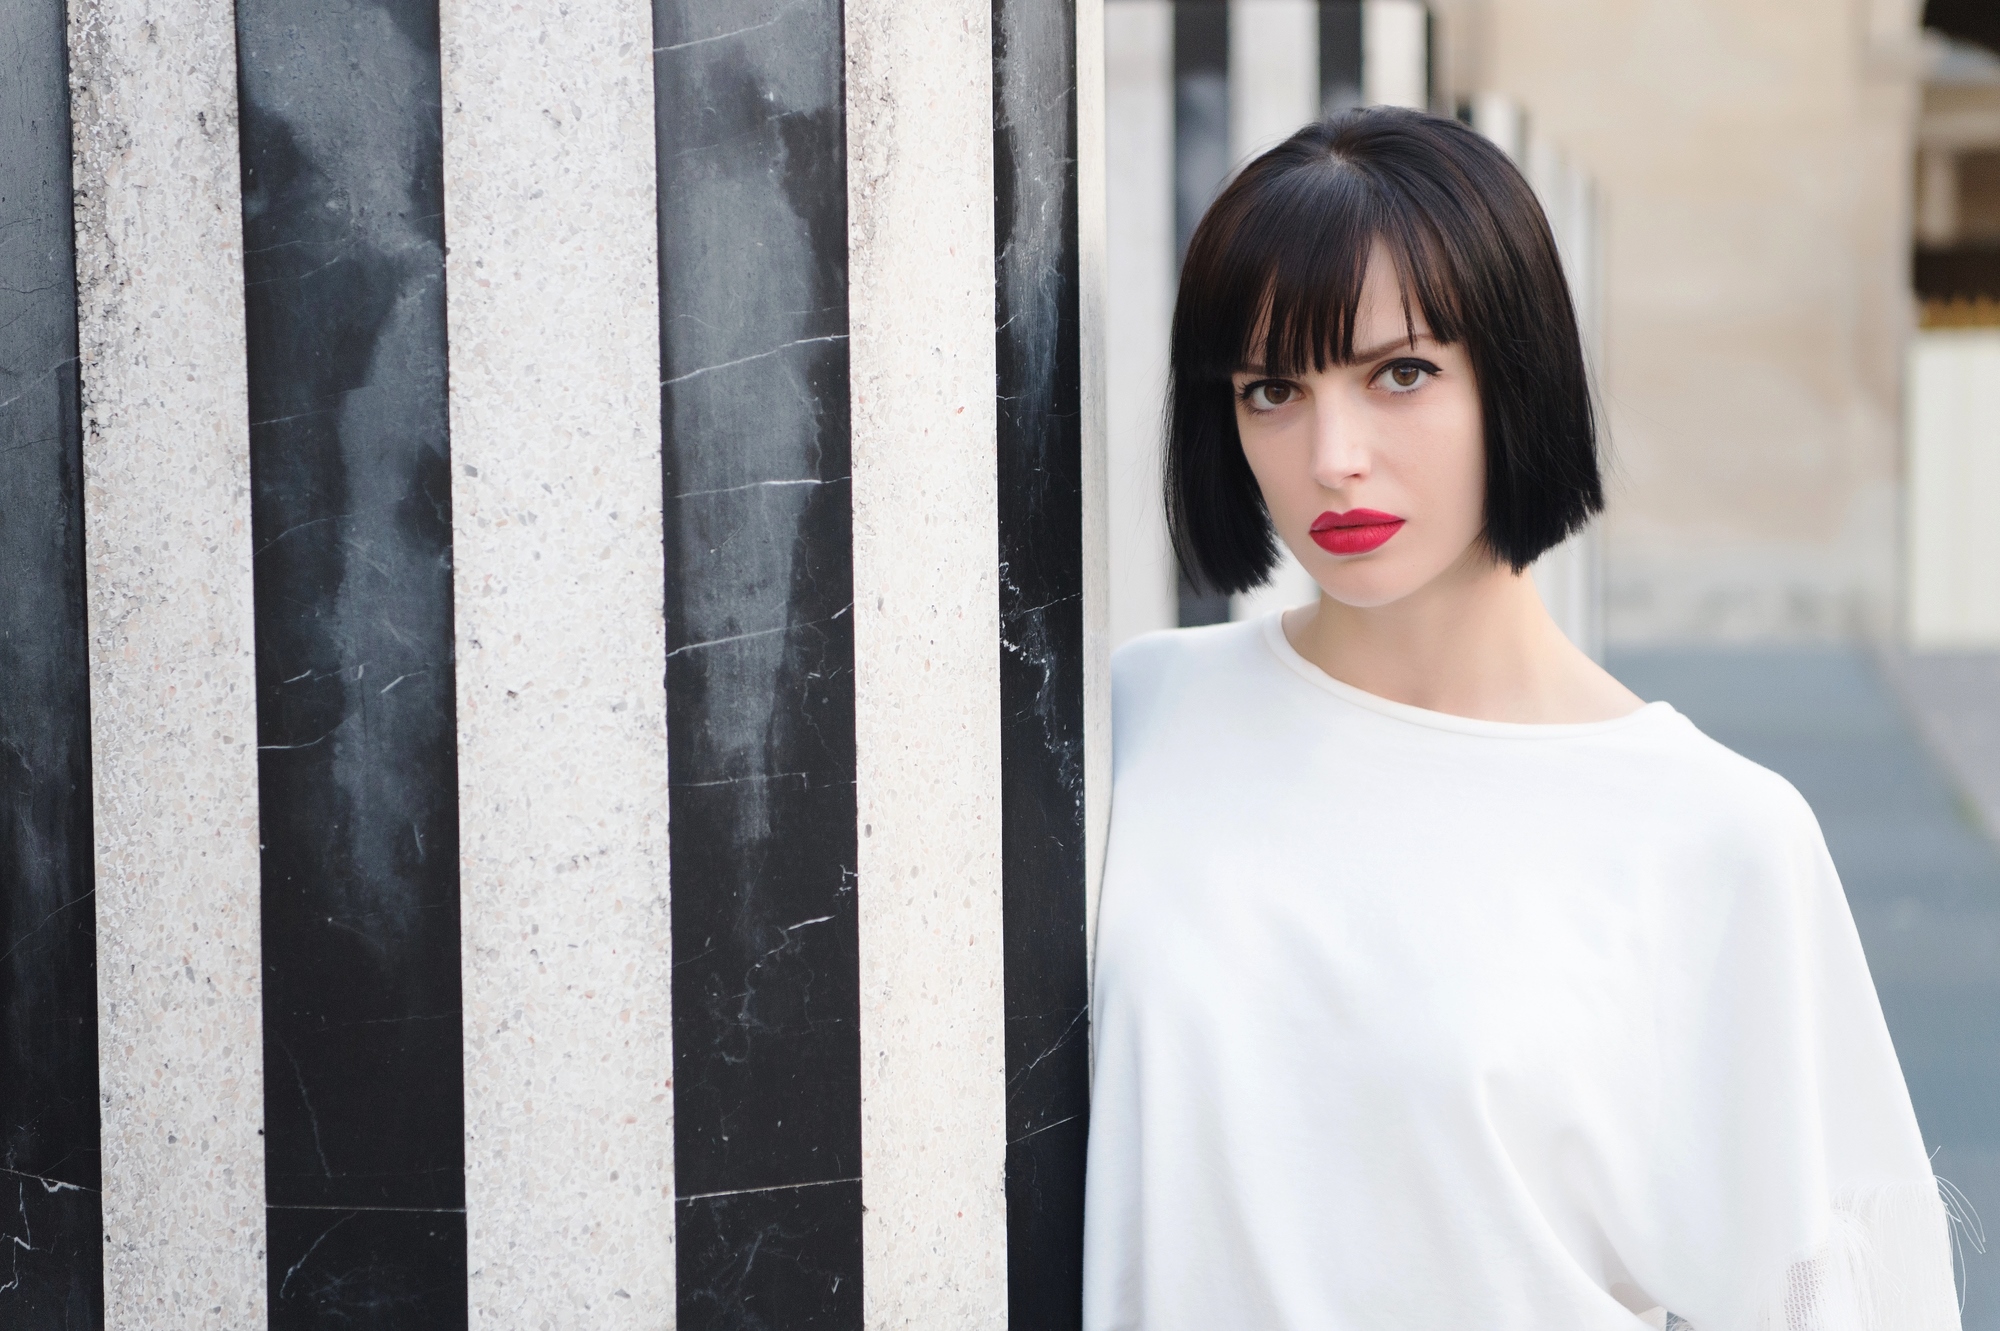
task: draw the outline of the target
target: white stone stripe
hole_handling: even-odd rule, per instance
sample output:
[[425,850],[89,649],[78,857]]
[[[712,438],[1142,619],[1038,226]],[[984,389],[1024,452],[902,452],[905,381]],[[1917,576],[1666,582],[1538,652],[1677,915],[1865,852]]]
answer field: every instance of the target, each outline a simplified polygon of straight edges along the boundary
[[1000,1328],[1006,1323],[1005,1104],[1001,867],[991,0],[847,0],[846,38],[858,814],[865,1324],[872,1328]]
[[1107,446],[1107,323],[1108,283],[1106,73],[1104,0],[1076,0],[1077,166],[1082,481],[1081,494],[1085,669],[1083,673],[1085,756],[1086,916],[1087,955],[1094,969],[1095,922],[1110,807],[1111,744],[1109,668],[1112,629],[1109,549],[1110,475]]
[[258,838],[250,512],[233,14],[229,0],[74,0],[70,6],[89,616],[106,1320],[116,1331],[262,1327],[265,1315]]
[[471,1320],[475,1327],[665,1328],[674,1317],[668,875],[655,183],[650,7],[642,0],[594,0],[568,7],[495,0],[447,0],[441,5],[462,874],[467,1222]]

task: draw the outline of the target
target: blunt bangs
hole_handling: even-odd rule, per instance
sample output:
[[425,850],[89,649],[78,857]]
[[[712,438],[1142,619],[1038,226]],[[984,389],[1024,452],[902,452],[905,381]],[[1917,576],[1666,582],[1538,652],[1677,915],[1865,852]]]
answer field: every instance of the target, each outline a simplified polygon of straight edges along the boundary
[[1499,149],[1460,122],[1400,108],[1365,108],[1310,125],[1247,165],[1210,206],[1189,243],[1173,319],[1165,465],[1167,521],[1181,567],[1196,584],[1234,594],[1262,584],[1276,565],[1280,547],[1237,435],[1231,375],[1245,368],[1287,378],[1349,362],[1368,259],[1378,239],[1395,263],[1408,329],[1422,322],[1439,342],[1465,345],[1478,383],[1487,455],[1484,541],[1493,556],[1520,571],[1603,508],[1595,423],[1576,316],[1552,233],[1530,186]]
[[1277,376],[1293,376],[1351,361],[1355,323],[1374,241],[1382,239],[1397,270],[1408,326],[1414,331],[1417,311],[1438,341],[1456,344],[1462,335],[1458,304],[1436,242],[1405,197],[1380,190],[1341,159],[1320,155],[1271,180],[1261,197],[1238,196],[1226,212],[1220,199],[1192,240],[1185,270],[1198,282],[1183,281],[1181,301],[1206,316],[1175,327],[1177,353],[1185,331],[1186,358],[1174,361],[1202,380],[1223,381],[1246,367]]

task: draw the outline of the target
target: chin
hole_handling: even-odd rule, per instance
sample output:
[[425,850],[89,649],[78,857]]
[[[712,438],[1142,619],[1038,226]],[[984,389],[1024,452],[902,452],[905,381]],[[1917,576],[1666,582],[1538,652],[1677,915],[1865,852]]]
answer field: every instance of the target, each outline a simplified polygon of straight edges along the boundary
[[1320,589],[1332,600],[1354,609],[1376,609],[1404,599],[1432,581],[1440,570],[1419,565],[1413,560],[1362,556],[1337,562],[1329,569],[1327,556],[1321,554],[1318,559],[1306,565]]

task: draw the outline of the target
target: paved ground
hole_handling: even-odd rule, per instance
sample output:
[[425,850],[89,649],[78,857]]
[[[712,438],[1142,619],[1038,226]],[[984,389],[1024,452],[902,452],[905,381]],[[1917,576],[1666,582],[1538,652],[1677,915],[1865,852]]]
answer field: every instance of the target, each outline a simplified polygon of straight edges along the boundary
[[[1936,1170],[1960,1188],[2000,1232],[2000,849],[1981,827],[2000,832],[2000,656],[1936,656],[1878,662],[1855,650],[1674,650],[1613,652],[1608,664],[1636,693],[1670,701],[1712,736],[1789,778],[1813,805],[1843,878]],[[1965,1331],[2000,1331],[2000,1253],[1967,1251]]]

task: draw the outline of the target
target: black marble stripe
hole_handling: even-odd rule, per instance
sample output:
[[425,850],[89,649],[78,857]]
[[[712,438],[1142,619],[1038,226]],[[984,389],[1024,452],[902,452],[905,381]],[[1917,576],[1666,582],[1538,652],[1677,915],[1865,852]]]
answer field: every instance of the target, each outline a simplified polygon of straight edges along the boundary
[[838,0],[655,0],[666,589],[679,1318],[681,1328],[861,1326],[860,1088],[850,472],[842,7]]
[[435,0],[323,5],[304,0],[240,0],[237,8],[243,172],[262,863],[263,998],[270,1323],[274,1329],[359,1326],[432,1330],[466,1326],[457,818],[439,51]]
[[1324,116],[1363,104],[1362,59],[1362,0],[1318,0],[1320,102]]
[[[1184,255],[1193,230],[1230,171],[1229,62],[1229,6],[1216,0],[1176,0],[1174,7],[1173,53],[1174,67],[1174,193],[1176,255]],[[1229,598],[1194,584],[1183,572],[1179,582],[1178,619],[1182,627],[1223,622],[1229,618]]]
[[65,7],[61,0],[10,0],[0,8],[0,1008],[0,1324],[18,1331],[81,1331],[103,1325],[91,798],[80,418]]
[[1077,184],[1076,19],[1074,0],[994,0],[997,420],[1003,874],[1009,1323],[1023,1331],[1060,1331],[1081,1325],[1082,1208],[1089,1071],[1085,882],[1081,417]]

